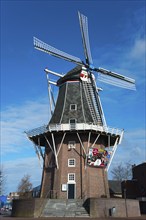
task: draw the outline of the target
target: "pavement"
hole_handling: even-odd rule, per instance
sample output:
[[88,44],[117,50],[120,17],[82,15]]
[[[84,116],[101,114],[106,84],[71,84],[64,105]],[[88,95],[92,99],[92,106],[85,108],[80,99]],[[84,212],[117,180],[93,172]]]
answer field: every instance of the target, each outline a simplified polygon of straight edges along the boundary
[[27,220],[25,219],[30,220],[108,220],[106,219],[115,220],[146,220],[146,215],[143,215],[139,217],[128,217],[123,218],[119,217],[121,218],[114,217],[98,218],[82,217],[43,217],[35,218],[31,217],[33,218],[15,217],[11,217],[11,212],[7,211],[8,212],[1,212],[0,215],[0,220]]
[[144,216],[132,218],[128,217],[130,218],[118,218],[114,217],[104,218],[96,218],[82,217],[84,218],[80,217],[51,217],[35,218],[26,218],[18,217],[14,217],[2,215],[0,217],[1,220],[27,220],[25,219],[30,220],[106,220],[108,219],[113,220],[111,219],[116,220],[146,220],[146,215]]

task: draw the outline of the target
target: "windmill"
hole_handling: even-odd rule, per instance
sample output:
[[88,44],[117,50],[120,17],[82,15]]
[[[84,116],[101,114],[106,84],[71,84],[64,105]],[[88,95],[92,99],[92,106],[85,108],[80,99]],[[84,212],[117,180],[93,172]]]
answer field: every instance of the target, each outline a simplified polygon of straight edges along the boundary
[[[30,131],[26,132],[28,137],[34,144],[38,155],[43,157],[43,170],[41,188],[41,197],[58,198],[66,198],[70,199],[87,197],[100,197],[103,195],[109,198],[108,183],[106,173],[108,170],[116,150],[117,146],[121,143],[123,135],[123,130],[109,127],[107,126],[99,95],[100,88],[97,87],[94,74],[98,74],[98,80],[116,86],[128,89],[135,90],[135,80],[120,74],[98,67],[94,67],[90,49],[90,46],[88,32],[88,21],[86,16],[78,12],[80,26],[85,57],[85,61],[83,61],[79,58],[66,53],[55,48],[34,37],[34,47],[38,50],[42,51],[56,57],[75,63],[76,67],[64,75],[57,73],[46,68],[45,71],[47,76],[50,105],[51,117],[48,124]],[[58,97],[55,104],[51,89],[51,84],[59,87]],[[49,76],[53,74],[59,78],[56,82],[51,81]]]

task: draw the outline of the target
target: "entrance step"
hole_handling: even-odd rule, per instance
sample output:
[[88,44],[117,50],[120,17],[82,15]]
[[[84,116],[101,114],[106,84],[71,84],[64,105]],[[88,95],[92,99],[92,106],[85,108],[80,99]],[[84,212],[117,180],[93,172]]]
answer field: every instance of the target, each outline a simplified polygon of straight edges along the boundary
[[70,199],[66,200],[62,199],[48,199],[48,200],[44,207],[42,211],[41,217],[50,217],[48,216],[57,217],[89,217],[89,213],[88,213],[86,208],[82,199]]

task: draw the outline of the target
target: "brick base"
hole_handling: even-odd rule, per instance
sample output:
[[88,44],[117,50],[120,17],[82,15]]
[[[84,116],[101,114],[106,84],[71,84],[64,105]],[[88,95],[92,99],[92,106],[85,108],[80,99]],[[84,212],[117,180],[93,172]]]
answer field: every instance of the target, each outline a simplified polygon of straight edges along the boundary
[[[83,204],[84,209],[86,206],[86,209],[90,216],[90,218],[94,218],[109,217],[109,216],[116,217],[137,217],[141,216],[139,206],[139,202],[138,200],[128,199],[126,201],[123,199],[118,199],[98,198],[88,198]],[[13,202],[12,215],[14,217],[37,217],[41,216],[41,215],[45,209],[46,204],[50,201],[50,202],[53,200],[48,199],[41,199],[35,199],[15,200]],[[51,206],[47,207],[47,215],[49,218],[49,213],[51,213],[50,217],[51,216],[56,216],[56,205]],[[69,204],[67,203],[71,200],[61,200],[56,199],[56,203],[54,199],[53,202],[55,204],[61,205],[64,204]],[[80,217],[82,217],[82,212],[80,212],[81,213]],[[71,213],[75,216],[76,217],[75,213]],[[65,205],[65,211],[66,209],[67,205],[66,207]],[[73,203],[73,199],[71,202]],[[53,209],[54,206],[54,211]],[[50,208],[51,210],[48,209]],[[79,217],[79,213],[78,214]]]
[[47,201],[47,199],[37,198],[33,199],[21,199],[13,200],[12,211],[12,217],[39,217],[41,213],[43,208],[45,205]]
[[110,217],[108,216],[117,217],[137,217],[141,216],[139,206],[139,202],[138,200],[130,199],[126,199],[126,201],[123,199],[105,199],[99,198],[101,199],[93,198],[89,198],[88,201],[90,209],[90,216],[91,218],[100,217]]

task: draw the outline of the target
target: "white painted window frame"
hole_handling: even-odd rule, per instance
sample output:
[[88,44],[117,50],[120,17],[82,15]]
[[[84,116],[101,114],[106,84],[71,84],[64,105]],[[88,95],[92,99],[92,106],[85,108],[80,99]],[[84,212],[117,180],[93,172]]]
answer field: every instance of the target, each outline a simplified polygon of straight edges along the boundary
[[[76,166],[76,162],[75,158],[69,158],[68,161],[68,167],[75,167]],[[70,164],[71,161],[74,161],[74,164]]]
[[[70,104],[70,111],[76,111],[77,109],[77,104]],[[72,106],[75,106],[74,110],[73,108],[72,110]]]
[[[68,183],[75,183],[75,179],[75,173],[68,173]],[[72,176],[74,177],[73,179],[71,179],[69,178]]]

